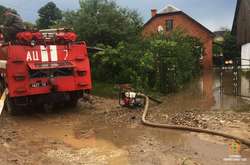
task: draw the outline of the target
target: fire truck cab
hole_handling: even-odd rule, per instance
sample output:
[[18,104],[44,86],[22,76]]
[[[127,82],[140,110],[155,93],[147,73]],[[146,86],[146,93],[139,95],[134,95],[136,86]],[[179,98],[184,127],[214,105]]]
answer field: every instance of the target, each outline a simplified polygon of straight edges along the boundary
[[0,72],[1,92],[6,88],[8,89],[7,102],[8,109],[10,109],[12,113],[17,113],[30,106],[32,107],[39,106],[46,104],[67,104],[73,106],[77,104],[78,99],[82,97],[85,93],[89,93],[92,87],[90,66],[87,49],[85,42],[76,42],[77,37],[75,33],[64,29],[48,29],[37,32],[22,32],[17,34],[15,41],[8,43],[3,43],[0,47]]

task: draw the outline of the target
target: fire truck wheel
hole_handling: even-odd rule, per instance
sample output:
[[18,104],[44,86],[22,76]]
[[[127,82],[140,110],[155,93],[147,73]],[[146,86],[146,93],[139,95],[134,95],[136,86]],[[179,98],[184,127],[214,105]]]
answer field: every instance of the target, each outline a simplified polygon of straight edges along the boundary
[[1,76],[0,79],[0,92],[3,93],[5,89],[5,83],[3,78]]
[[69,107],[76,107],[78,102],[79,97],[78,99],[77,95],[73,94],[71,94],[70,97],[69,101],[66,103],[66,106]]
[[13,100],[9,98],[7,98],[7,107],[8,113],[9,113],[14,116],[19,115],[22,113],[22,109],[18,106],[14,104]]
[[70,99],[67,104],[68,107],[76,107],[78,102],[78,99],[74,98],[75,99]]

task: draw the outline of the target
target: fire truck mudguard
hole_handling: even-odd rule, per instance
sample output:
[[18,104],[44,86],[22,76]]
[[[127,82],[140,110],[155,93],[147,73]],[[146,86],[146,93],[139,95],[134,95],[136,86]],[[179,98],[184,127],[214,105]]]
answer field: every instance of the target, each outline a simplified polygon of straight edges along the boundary
[[68,32],[64,30],[50,29],[40,32],[29,32],[29,38],[24,38],[28,35],[17,34],[17,40],[11,43],[2,45],[1,49],[6,51],[0,51],[0,69],[1,77],[5,86],[8,88],[8,99],[7,99],[9,107],[14,109],[18,106],[24,108],[30,105],[36,105],[50,103],[63,103],[67,102],[72,105],[76,104],[78,99],[83,96],[84,92],[89,92],[92,88],[90,65],[86,46],[85,42],[75,42],[77,36],[72,32]]

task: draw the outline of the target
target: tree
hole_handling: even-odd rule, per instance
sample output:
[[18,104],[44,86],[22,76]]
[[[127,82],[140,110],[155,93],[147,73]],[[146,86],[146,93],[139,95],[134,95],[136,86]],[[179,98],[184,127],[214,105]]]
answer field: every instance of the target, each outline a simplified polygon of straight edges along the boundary
[[77,12],[73,11],[63,11],[62,14],[62,19],[56,22],[57,23],[52,26],[54,28],[73,28],[75,21],[75,20],[78,16]]
[[[4,20],[4,16],[3,15],[5,11],[7,8],[4,6],[0,5],[0,24],[2,24]],[[19,15],[15,9],[8,8],[11,9],[12,12],[18,15]]]
[[36,27],[37,26],[32,23],[27,21],[22,22],[24,23],[25,29],[30,30],[34,30]]
[[40,18],[37,20],[37,24],[38,28],[42,29],[47,28],[49,28],[57,23],[57,21],[61,20],[62,18],[62,14],[61,10],[57,7],[55,3],[51,2],[48,2],[46,5],[39,9],[38,13]]
[[224,37],[224,42],[222,48],[223,46],[223,51],[225,59],[226,58],[233,59],[239,57],[240,57],[240,51],[238,47],[237,46],[236,42],[236,38],[232,35],[230,31],[226,31],[228,32],[225,32]]
[[86,41],[90,45],[95,45],[99,43],[107,45],[115,46],[121,41],[133,41],[140,33],[141,28],[143,23],[141,18],[137,12],[119,7],[118,7],[116,3],[112,1],[102,0],[80,0],[80,9],[76,12],[69,12],[65,13],[63,21],[67,24],[73,25],[74,29],[78,34],[80,39]]
[[[0,5],[0,24],[3,24],[4,23],[4,19],[5,17],[3,15],[7,8],[4,6]],[[15,9],[9,8],[7,9],[10,9],[14,14],[19,15],[19,14]]]
[[3,24],[4,19],[3,15],[5,10],[6,10],[6,7],[5,7],[1,5],[0,6],[0,24]]

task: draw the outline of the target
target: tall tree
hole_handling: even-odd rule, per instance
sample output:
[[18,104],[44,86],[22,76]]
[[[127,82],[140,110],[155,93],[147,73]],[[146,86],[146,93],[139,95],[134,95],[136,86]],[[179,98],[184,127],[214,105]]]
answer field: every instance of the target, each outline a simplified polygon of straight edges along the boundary
[[39,15],[39,19],[37,20],[37,24],[38,28],[49,28],[57,23],[57,21],[61,20],[62,18],[62,14],[61,10],[57,7],[55,3],[51,2],[48,2],[46,5],[39,9],[38,13]]
[[100,43],[113,46],[117,45],[121,41],[134,41],[135,37],[139,35],[143,23],[141,18],[137,12],[119,7],[114,1],[102,0],[80,0],[80,9],[76,13],[68,12],[66,18],[73,18],[69,22],[74,28],[78,34],[81,39],[87,41],[88,44],[93,45]]

